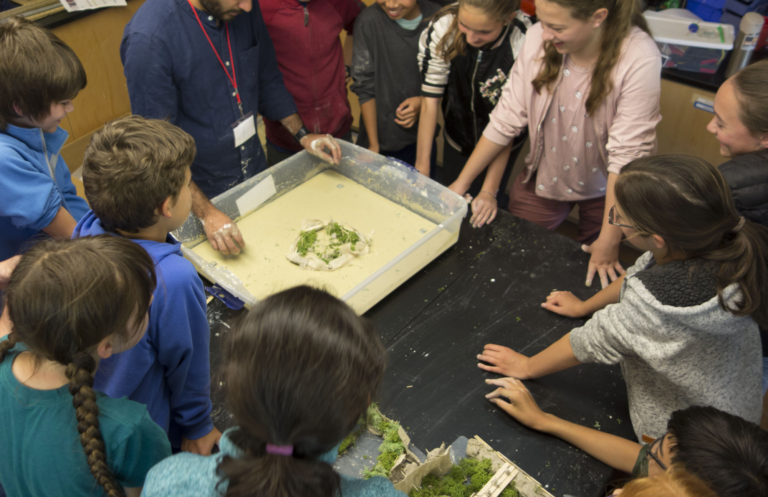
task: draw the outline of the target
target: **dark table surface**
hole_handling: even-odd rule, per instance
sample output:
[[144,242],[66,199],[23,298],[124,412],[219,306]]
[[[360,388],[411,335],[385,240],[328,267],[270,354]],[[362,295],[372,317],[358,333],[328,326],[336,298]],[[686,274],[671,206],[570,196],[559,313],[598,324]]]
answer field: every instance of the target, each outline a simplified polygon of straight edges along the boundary
[[[483,398],[491,390],[483,381],[494,376],[477,368],[476,356],[487,342],[505,345],[530,356],[542,350],[585,321],[560,317],[541,308],[540,304],[552,289],[567,289],[586,299],[598,290],[584,287],[588,258],[574,241],[502,212],[490,226],[473,230],[465,219],[459,242],[366,313],[376,324],[390,357],[379,401],[383,412],[406,428],[414,444],[422,450],[449,444],[459,436],[479,436],[519,465],[555,495],[592,496],[604,495],[604,487],[613,472],[610,468],[564,442],[523,427]],[[634,438],[628,411],[626,389],[619,367],[589,364],[525,383],[543,409],[560,417],[627,438]],[[234,423],[224,405],[219,374],[221,341],[242,311],[231,311],[214,299],[208,309],[211,337],[213,420],[221,431]]]

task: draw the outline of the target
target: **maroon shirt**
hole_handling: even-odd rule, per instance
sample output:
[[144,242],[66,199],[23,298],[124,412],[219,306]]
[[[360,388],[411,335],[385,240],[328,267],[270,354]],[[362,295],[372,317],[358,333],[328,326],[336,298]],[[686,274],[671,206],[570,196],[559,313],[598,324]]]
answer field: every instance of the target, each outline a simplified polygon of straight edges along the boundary
[[[313,133],[329,134],[338,138],[346,134],[349,130],[353,121],[347,96],[342,45],[339,36],[343,28],[351,35],[354,22],[360,11],[360,4],[355,0],[312,0],[303,5],[297,0],[259,0],[263,17],[274,45],[280,70],[283,74],[285,85],[293,97],[304,125]],[[268,141],[281,148],[298,151],[302,148],[279,122],[265,119],[266,133]]]

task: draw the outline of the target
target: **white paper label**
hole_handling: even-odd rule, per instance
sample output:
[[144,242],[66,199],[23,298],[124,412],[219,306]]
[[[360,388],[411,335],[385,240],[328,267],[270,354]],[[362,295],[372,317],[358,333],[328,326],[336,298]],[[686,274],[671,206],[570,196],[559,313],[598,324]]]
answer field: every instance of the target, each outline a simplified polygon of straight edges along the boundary
[[245,215],[254,210],[274,195],[276,194],[276,189],[273,176],[269,176],[240,197],[236,202],[241,216]]
[[254,136],[256,133],[255,121],[252,113],[248,113],[248,115],[233,125],[235,147],[238,147]]

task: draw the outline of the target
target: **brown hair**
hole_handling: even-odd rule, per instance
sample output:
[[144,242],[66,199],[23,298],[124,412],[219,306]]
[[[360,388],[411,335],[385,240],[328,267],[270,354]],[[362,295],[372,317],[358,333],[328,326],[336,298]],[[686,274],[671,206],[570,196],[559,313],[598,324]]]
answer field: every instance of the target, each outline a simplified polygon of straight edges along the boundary
[[6,341],[0,342],[0,361],[4,360],[12,348],[21,341],[38,361],[44,359],[67,365],[66,373],[78,423],[77,427],[92,475],[110,497],[123,495],[122,488],[114,479],[107,464],[105,446],[99,427],[99,411],[93,386],[96,363],[91,354],[100,341],[114,333],[124,341],[130,341],[129,327],[135,327],[148,311],[156,281],[153,261],[141,247],[126,239],[109,235],[69,240],[41,242],[26,252],[12,274],[7,291],[7,304],[12,330]]
[[700,479],[687,471],[680,465],[673,465],[665,472],[657,476],[636,479],[627,484],[620,495],[622,497],[718,497],[716,493],[712,490]]
[[186,174],[196,155],[196,147],[192,137],[178,127],[165,121],[132,115],[108,123],[94,134],[84,156],[83,169],[83,180],[86,197],[92,209],[107,231],[121,230],[132,233],[156,224],[158,217],[155,211],[169,196],[176,200],[183,186]]
[[512,16],[519,10],[520,0],[458,0],[458,2],[441,8],[433,17],[434,21],[446,15],[453,15],[453,20],[448,30],[439,42],[436,49],[438,54],[442,54],[446,63],[457,57],[464,55],[467,43],[465,34],[459,30],[458,12],[460,8],[468,6],[476,8],[483,12],[486,16],[501,23],[506,24],[511,21]]
[[[233,433],[232,440],[245,454],[239,458],[225,457],[218,467],[222,485],[227,484],[226,496],[298,497],[331,497],[338,494],[340,480],[330,464],[316,460],[318,456],[328,452],[353,430],[380,385],[386,362],[386,353],[372,324],[359,316],[346,304],[323,291],[305,286],[300,286],[276,294],[259,303],[230,332],[222,353],[228,405],[239,428]],[[294,446],[292,457],[266,453],[266,443]]]
[[[608,10],[608,16],[603,23],[603,31],[600,55],[593,69],[590,85],[590,92],[585,104],[587,113],[591,116],[613,89],[612,71],[618,61],[624,40],[633,26],[637,26],[647,33],[651,33],[640,9],[638,0],[547,0],[569,10],[572,18],[583,21],[589,19],[597,10],[604,8]],[[538,93],[544,86],[551,92],[551,86],[558,78],[563,60],[563,56],[559,54],[551,42],[545,42],[542,68],[532,83]]]
[[736,97],[739,102],[739,119],[754,136],[759,138],[768,133],[768,60],[763,60],[746,67],[731,78],[735,91]]
[[0,24],[0,111],[0,130],[6,129],[9,120],[21,117],[13,108],[17,105],[22,115],[31,117],[38,121],[47,117],[53,103],[73,98],[87,85],[87,78],[83,67],[73,50],[51,32],[22,17],[14,17]]
[[[616,201],[643,237],[654,233],[664,239],[670,252],[683,252],[687,258],[700,258],[715,263],[718,299],[722,308],[737,316],[751,315],[762,328],[768,325],[768,228],[741,217],[736,209],[729,186],[718,169],[700,158],[684,155],[661,155],[637,159],[623,168],[615,184]],[[738,284],[741,294],[740,300],[731,306],[724,303],[723,290],[732,283]]]

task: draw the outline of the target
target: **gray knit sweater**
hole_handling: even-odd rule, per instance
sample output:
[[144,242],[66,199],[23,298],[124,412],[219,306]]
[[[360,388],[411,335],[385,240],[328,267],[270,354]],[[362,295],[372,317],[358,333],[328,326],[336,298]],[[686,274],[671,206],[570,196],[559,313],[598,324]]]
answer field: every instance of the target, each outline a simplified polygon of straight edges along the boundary
[[[627,386],[631,419],[638,439],[645,435],[655,438],[664,435],[671,412],[693,405],[713,406],[759,424],[762,410],[761,385],[762,363],[758,326],[751,317],[737,317],[721,308],[718,303],[715,280],[706,263],[696,259],[656,265],[652,253],[646,252],[627,272],[618,303],[599,311],[582,327],[572,330],[569,341],[579,362],[620,363]],[[735,283],[724,290],[725,302],[737,302],[741,292]]]

